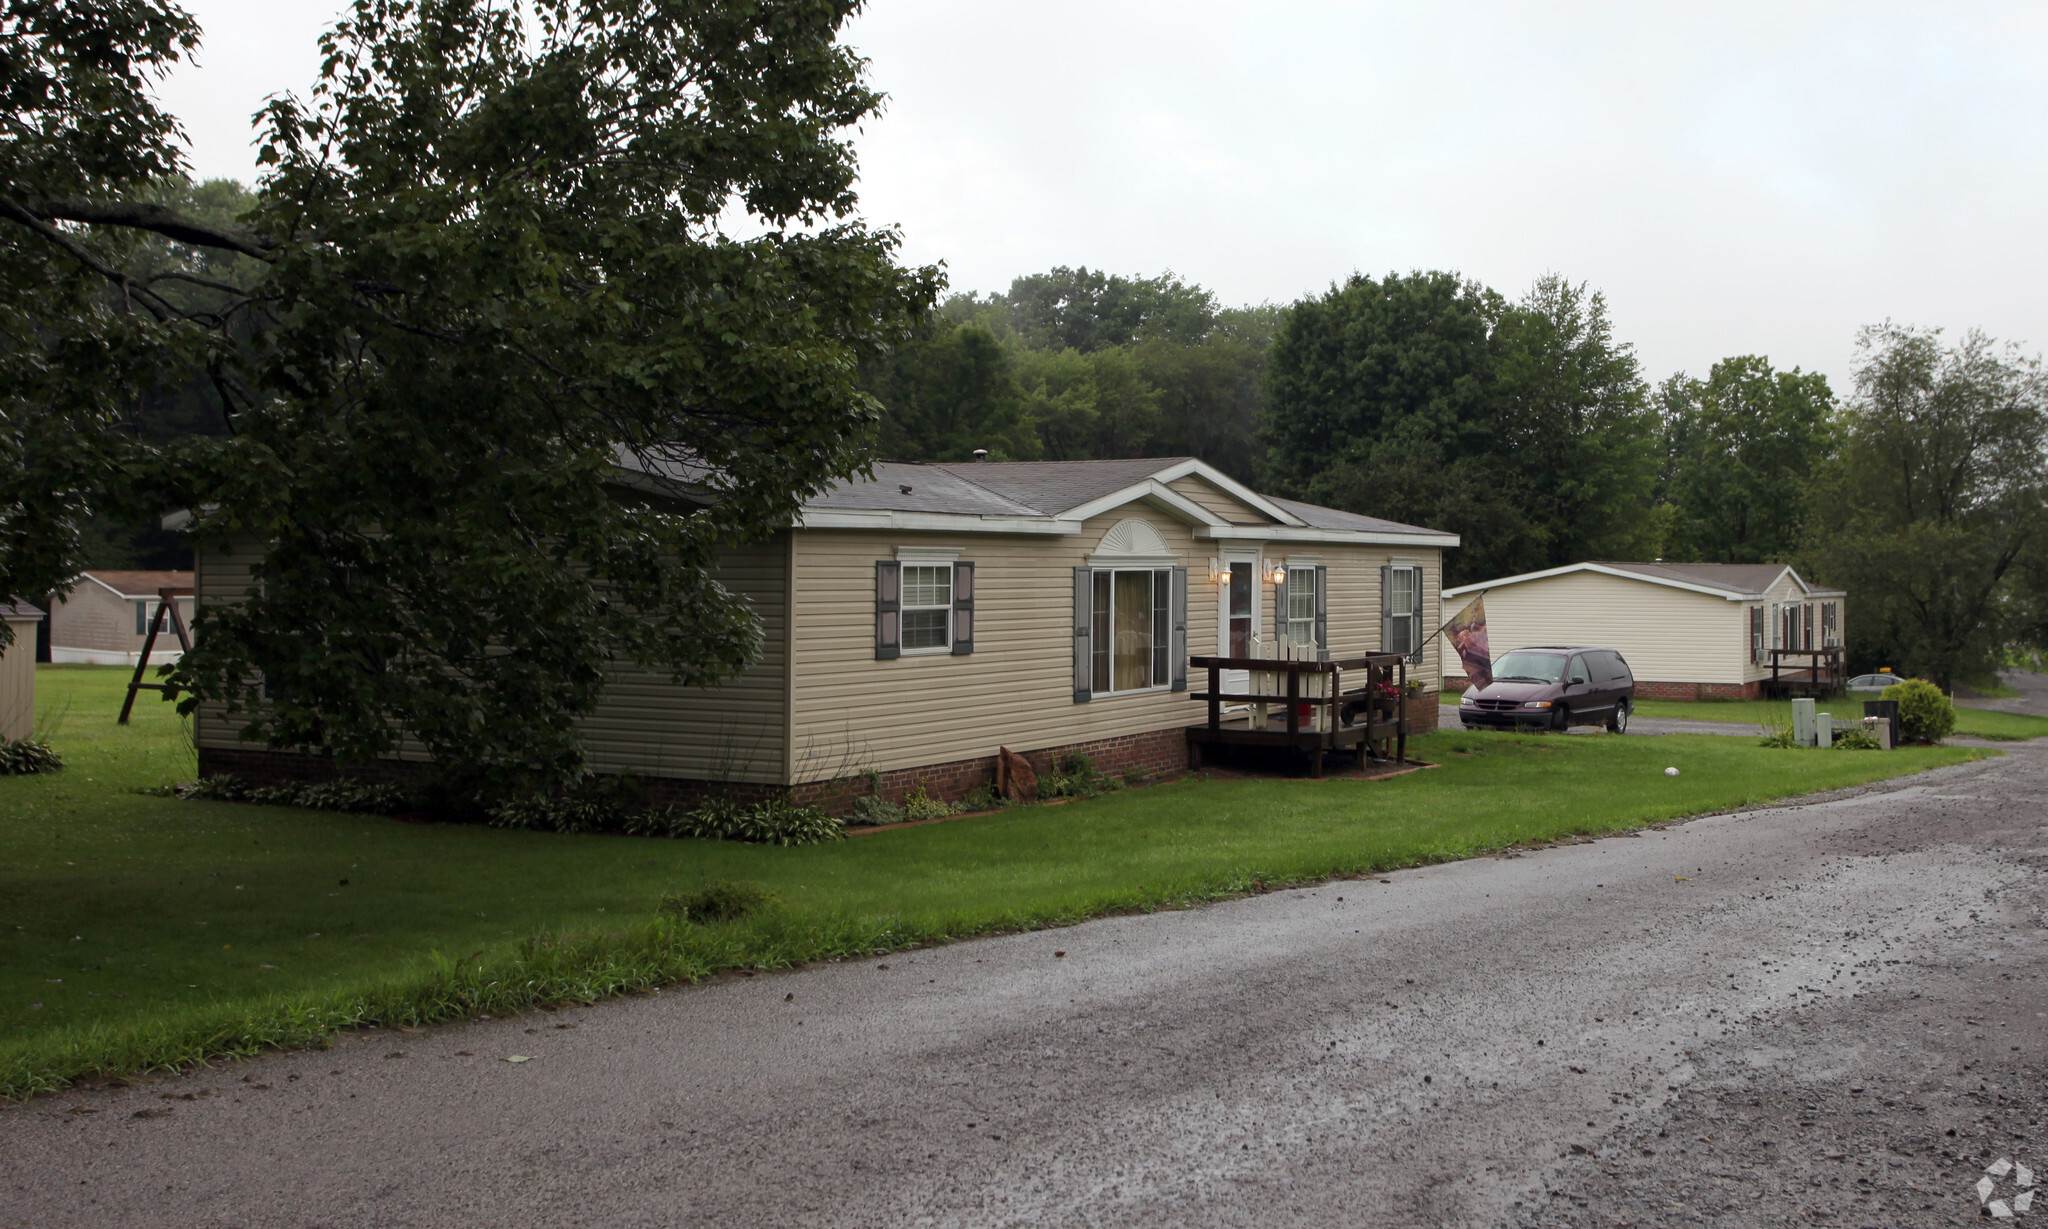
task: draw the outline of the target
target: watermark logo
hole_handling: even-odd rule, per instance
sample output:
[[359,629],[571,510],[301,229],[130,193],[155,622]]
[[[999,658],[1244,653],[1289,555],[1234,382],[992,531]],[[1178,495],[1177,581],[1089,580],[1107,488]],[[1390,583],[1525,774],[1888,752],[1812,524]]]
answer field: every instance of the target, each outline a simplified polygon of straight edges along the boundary
[[[2033,1170],[2024,1164],[2016,1164],[2005,1158],[2000,1158],[1987,1169],[1975,1186],[1980,1205],[1993,1218],[2005,1220],[2030,1211],[2035,1194],[2035,1175]],[[2008,1185],[2013,1189],[2010,1195],[2004,1193]]]

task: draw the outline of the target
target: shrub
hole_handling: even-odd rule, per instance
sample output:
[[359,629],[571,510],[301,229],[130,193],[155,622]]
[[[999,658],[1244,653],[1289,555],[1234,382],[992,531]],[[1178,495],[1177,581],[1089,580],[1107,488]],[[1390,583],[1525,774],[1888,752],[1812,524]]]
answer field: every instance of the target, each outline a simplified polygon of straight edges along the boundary
[[903,808],[878,795],[872,794],[854,799],[846,823],[850,826],[880,826],[903,822],[906,816]]
[[735,920],[775,900],[765,889],[755,884],[718,881],[688,892],[667,892],[662,895],[656,912],[692,922],[705,923]]
[[975,812],[1005,809],[1010,805],[1010,800],[1003,795],[993,782],[987,782],[973,790],[965,797],[960,805],[964,812]]
[[1882,699],[1899,701],[1901,736],[1908,741],[1930,743],[1937,742],[1954,731],[1955,717],[1952,704],[1936,685],[1924,679],[1908,679],[1888,686],[1881,694]]
[[179,789],[179,796],[187,799],[233,801],[243,800],[247,787],[240,779],[230,774],[216,774],[196,781]]
[[728,798],[708,798],[686,811],[671,807],[648,813],[628,830],[647,835],[665,835],[791,846],[826,842],[845,838],[845,826],[816,806],[799,807],[780,797],[747,804]]
[[1882,750],[1882,744],[1874,737],[1863,729],[1857,726],[1835,732],[1832,746],[1837,749],[1852,750]]
[[287,783],[255,787],[230,774],[216,774],[175,789],[175,795],[187,799],[234,801],[366,814],[389,814],[406,808],[409,798],[400,786],[345,777],[317,783]]
[[1789,719],[1782,722],[1768,722],[1761,725],[1759,742],[1761,746],[1772,748],[1793,748],[1798,746],[1795,737],[1793,724]]
[[1052,771],[1039,778],[1039,797],[1044,798],[1066,797],[1070,798],[1091,797],[1106,791],[1121,788],[1120,784],[1097,770],[1091,758],[1084,753],[1073,752],[1056,759]]
[[494,827],[523,830],[577,833],[626,828],[628,824],[628,813],[615,799],[575,795],[533,795],[504,802],[490,809],[487,822]]
[[397,785],[349,778],[342,778],[299,787],[295,805],[312,809],[367,814],[390,814],[406,809],[408,798],[406,791]]
[[63,760],[57,752],[45,744],[32,738],[0,742],[0,775],[27,775],[60,770],[63,766]]
[[962,805],[933,798],[928,794],[926,781],[920,777],[911,793],[906,796],[902,804],[902,810],[906,820],[915,821],[943,818],[960,813],[966,809]]

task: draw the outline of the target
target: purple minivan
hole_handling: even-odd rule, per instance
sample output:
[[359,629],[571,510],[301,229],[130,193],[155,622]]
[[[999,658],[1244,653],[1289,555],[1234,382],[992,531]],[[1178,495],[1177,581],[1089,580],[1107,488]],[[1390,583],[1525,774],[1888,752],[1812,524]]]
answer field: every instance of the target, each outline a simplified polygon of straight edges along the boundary
[[1611,731],[1625,734],[1636,690],[1632,673],[1619,651],[1587,646],[1537,646],[1510,651],[1492,664],[1492,681],[1484,688],[1469,689],[1460,697],[1459,714],[1465,728],[1551,729],[1561,732],[1571,725],[1604,725]]

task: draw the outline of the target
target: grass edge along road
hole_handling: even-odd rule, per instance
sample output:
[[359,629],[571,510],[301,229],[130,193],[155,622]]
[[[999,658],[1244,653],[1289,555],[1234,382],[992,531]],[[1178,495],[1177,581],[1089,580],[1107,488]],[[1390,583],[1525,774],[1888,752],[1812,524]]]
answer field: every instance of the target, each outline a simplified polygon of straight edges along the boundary
[[[349,1027],[419,1025],[658,988],[738,969],[776,968],[1126,912],[1179,907],[1288,885],[1386,871],[1860,784],[1981,756],[1965,748],[1919,748],[1890,753],[1771,749],[1717,736],[1612,739],[1441,733],[1414,744],[1443,767],[1384,781],[1190,778],[1058,806],[1034,807],[796,850],[715,842],[531,833],[143,796],[134,791],[190,766],[174,717],[153,709],[128,728],[113,727],[101,679],[56,675],[48,697],[74,709],[52,738],[72,766],[44,777],[0,779],[0,1095],[16,1097],[73,1083],[318,1042]],[[780,903],[735,922],[699,926],[656,918],[659,894],[724,881],[760,883]],[[25,1011],[28,995],[58,1011]]]
[[[1636,701],[1631,712],[1637,717],[1707,721],[1758,727],[1766,723],[1790,723],[1792,711],[1788,700],[1714,700],[1678,701],[1643,699]],[[1995,741],[2023,741],[2048,736],[2048,717],[1955,705],[1955,735],[1977,737]],[[1817,700],[1817,712],[1833,712],[1837,717],[1861,719],[1863,700],[1878,697],[1859,695]],[[1456,707],[1457,696],[1446,691],[1442,696],[1443,708]]]

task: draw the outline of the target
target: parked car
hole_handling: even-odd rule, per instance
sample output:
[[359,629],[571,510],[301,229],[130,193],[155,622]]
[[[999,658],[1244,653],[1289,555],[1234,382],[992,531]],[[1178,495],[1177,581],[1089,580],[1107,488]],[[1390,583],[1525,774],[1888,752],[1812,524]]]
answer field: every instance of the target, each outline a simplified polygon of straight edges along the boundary
[[1459,698],[1459,716],[1466,728],[1552,729],[1561,732],[1572,725],[1605,725],[1610,731],[1625,733],[1635,697],[1635,680],[1622,654],[1611,649],[1585,646],[1536,646],[1510,651],[1492,664],[1492,680],[1485,688],[1469,689]]
[[1892,685],[1902,681],[1901,676],[1885,673],[1858,675],[1848,680],[1846,690],[1854,692],[1879,692]]

